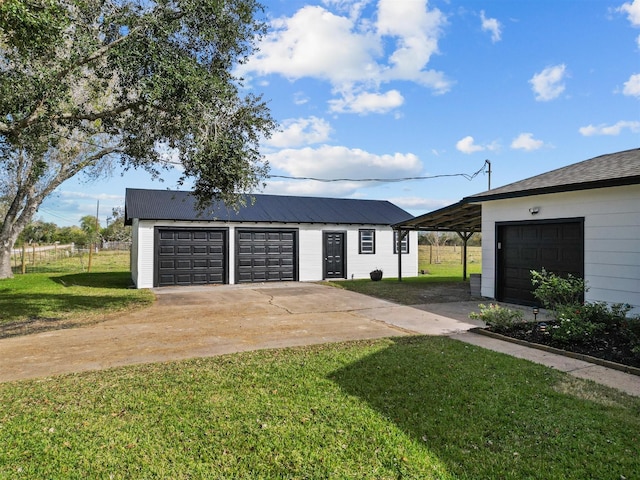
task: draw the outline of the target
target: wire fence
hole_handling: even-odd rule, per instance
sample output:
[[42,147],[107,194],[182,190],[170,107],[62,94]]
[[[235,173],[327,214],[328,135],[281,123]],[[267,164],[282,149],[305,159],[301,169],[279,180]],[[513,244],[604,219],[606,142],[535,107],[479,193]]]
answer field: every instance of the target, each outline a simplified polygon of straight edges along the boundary
[[104,242],[99,245],[60,244],[46,245],[30,244],[13,250],[11,258],[13,275],[35,273],[77,273],[95,271],[103,272],[128,270],[130,265],[130,258],[131,242]]

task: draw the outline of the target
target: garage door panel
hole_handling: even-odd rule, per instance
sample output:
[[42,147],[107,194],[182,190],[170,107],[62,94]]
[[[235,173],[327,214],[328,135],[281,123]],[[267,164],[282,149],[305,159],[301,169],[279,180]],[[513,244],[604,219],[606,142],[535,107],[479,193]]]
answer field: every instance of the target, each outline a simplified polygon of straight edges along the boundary
[[157,286],[206,284],[215,283],[225,283],[227,277],[226,272],[227,230],[195,229],[182,229],[160,228],[156,231],[157,247],[157,257],[155,262]]
[[553,264],[560,263],[562,262],[561,251],[559,248],[540,248],[540,259],[543,264],[548,264],[548,262],[553,262]]
[[534,305],[538,301],[533,297],[530,271],[544,269],[562,275],[569,273],[582,277],[584,270],[584,246],[583,221],[579,219],[546,223],[537,223],[506,225],[498,225],[498,275],[497,298],[503,301],[528,305]]
[[175,249],[173,245],[162,245],[159,247],[158,254],[160,255],[173,256],[175,253]]
[[237,283],[283,281],[296,281],[296,247],[297,231],[280,230],[266,231],[246,229],[236,233],[236,279]]
[[526,262],[529,261],[537,261],[539,254],[538,249],[530,247],[523,247],[520,251],[519,259]]

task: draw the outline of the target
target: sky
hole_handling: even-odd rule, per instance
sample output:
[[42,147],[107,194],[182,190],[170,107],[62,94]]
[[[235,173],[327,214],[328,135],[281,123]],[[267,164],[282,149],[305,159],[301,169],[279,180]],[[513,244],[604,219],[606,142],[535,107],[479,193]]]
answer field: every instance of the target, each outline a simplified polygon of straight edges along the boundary
[[[254,193],[388,200],[417,216],[459,201],[464,197],[493,188],[600,155],[640,147],[640,0],[465,0],[262,0],[270,30],[259,46],[260,50],[235,72],[245,79],[245,90],[263,95],[281,128],[260,145],[271,170],[264,189]],[[36,218],[63,226],[78,224],[81,216],[98,214],[102,227],[114,207],[124,207],[125,188],[177,189],[178,172],[167,172],[162,183],[142,171],[114,172],[112,176],[88,183],[81,175],[61,185],[39,210]],[[490,180],[486,160],[492,165]]]

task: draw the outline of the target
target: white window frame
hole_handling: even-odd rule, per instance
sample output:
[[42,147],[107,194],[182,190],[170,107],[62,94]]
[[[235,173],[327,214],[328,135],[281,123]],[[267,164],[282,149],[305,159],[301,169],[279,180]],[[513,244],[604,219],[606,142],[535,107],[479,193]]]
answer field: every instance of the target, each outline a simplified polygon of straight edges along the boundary
[[[375,242],[376,233],[375,229],[359,229],[359,254],[375,254]],[[370,239],[364,238],[364,236],[369,234],[371,235]]]
[[[409,254],[409,240],[410,232],[407,232],[407,233],[404,237],[401,242],[401,254]],[[398,230],[394,230],[393,249],[393,253],[396,254],[398,253],[397,248],[399,231]]]

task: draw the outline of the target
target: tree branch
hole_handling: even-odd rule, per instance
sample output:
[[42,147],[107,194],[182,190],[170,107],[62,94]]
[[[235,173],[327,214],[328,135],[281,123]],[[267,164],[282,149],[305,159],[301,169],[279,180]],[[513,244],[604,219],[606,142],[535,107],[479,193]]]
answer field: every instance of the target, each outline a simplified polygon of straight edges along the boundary
[[108,118],[110,116],[119,114],[136,107],[141,105],[145,102],[140,101],[136,101],[131,103],[125,104],[113,109],[95,113],[73,114],[65,114],[54,117],[53,116],[54,120],[83,120],[92,121],[100,119]]
[[[113,48],[126,40],[130,39],[132,35],[141,30],[140,26],[134,28],[127,34],[103,46],[91,54],[73,63],[56,74],[51,83],[56,83],[63,79],[68,73],[101,57]],[[14,127],[0,129],[1,133],[11,133],[25,128],[35,123],[39,120],[44,104],[48,98],[48,94],[44,94],[37,103],[37,105],[28,116],[16,123]],[[0,124],[0,127],[4,125],[5,124]]]

